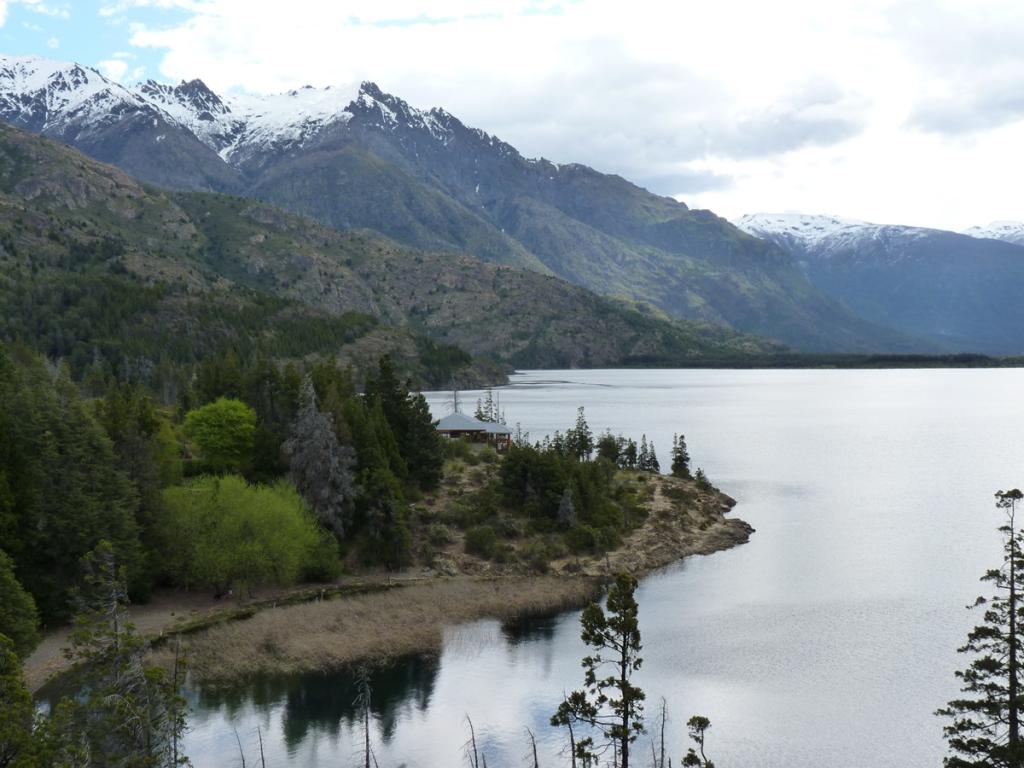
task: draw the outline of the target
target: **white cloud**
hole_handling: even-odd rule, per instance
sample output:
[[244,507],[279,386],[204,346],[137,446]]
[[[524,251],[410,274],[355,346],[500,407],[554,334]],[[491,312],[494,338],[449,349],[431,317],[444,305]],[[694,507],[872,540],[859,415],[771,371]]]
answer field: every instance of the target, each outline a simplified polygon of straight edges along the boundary
[[190,12],[186,22],[164,27],[132,24],[132,45],[163,51],[161,74],[170,80],[201,78],[218,90],[280,91],[305,84],[326,85],[369,79],[418,106],[442,105],[467,122],[497,134],[530,155],[587,163],[733,216],[749,210],[807,208],[895,221],[957,227],[997,217],[1024,218],[1024,203],[1015,211],[1008,180],[1024,173],[1024,157],[1009,148],[1024,136],[1024,4],[1007,0],[866,0],[851,2],[719,0],[714,3],[665,3],[658,0],[551,2],[484,0],[350,0],[342,4],[293,0],[286,5],[239,0],[120,0],[106,4],[104,13],[128,16],[136,6],[172,7]]
[[113,58],[101,61],[97,65],[100,72],[106,77],[110,79],[120,81],[128,70],[128,64],[122,59]]
[[59,48],[60,44],[60,40],[56,37],[50,37],[47,41],[47,47],[51,49],[55,49]]
[[32,12],[54,18],[66,20],[70,18],[70,6],[66,3],[53,4],[45,2],[42,0],[18,0],[18,2]]

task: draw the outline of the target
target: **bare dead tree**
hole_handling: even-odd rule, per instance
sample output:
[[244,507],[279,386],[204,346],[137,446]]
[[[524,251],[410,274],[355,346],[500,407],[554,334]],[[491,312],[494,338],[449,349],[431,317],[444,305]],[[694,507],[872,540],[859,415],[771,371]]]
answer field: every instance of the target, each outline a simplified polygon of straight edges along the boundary
[[259,743],[260,756],[261,764],[261,768],[266,768],[265,758],[263,745],[262,738],[261,730],[259,726],[257,726],[257,732]]
[[661,697],[661,704],[659,714],[659,729],[660,751],[659,759],[656,764],[657,768],[666,768],[665,747],[665,731],[667,719],[667,703],[665,697]]
[[534,734],[531,729],[527,728],[527,732],[529,736],[531,744],[533,768],[539,768],[539,764],[538,757],[536,739]]
[[237,728],[233,730],[234,732],[240,755],[242,768],[246,768],[246,761],[245,756],[240,739]]
[[[181,684],[179,677],[181,667],[180,644],[180,637],[176,635],[175,642],[175,655],[172,676],[172,689],[174,693],[171,704],[172,710],[170,714],[170,718],[172,722],[176,722],[180,717],[180,713],[178,710],[180,699],[179,693]],[[172,766],[176,766],[180,765],[179,754],[179,728],[171,728],[171,734],[172,742],[171,746],[172,756]]]
[[364,762],[365,768],[370,768],[372,753],[370,739],[370,722],[371,688],[369,680],[369,668],[365,665],[361,665],[356,671],[356,679],[358,692],[354,703],[358,707],[362,714],[364,729]]
[[[466,718],[470,731],[470,738],[464,746],[471,768],[481,768],[480,756],[477,747],[475,735],[475,730],[470,716],[467,713]],[[486,767],[486,761],[482,766]]]

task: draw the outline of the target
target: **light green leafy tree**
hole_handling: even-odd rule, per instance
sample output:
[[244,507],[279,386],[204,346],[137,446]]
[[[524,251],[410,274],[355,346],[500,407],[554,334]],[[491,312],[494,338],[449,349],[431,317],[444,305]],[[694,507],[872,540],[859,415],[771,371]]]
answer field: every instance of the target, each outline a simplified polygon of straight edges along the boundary
[[282,481],[272,486],[248,484],[242,477],[229,475],[222,477],[203,477],[163,491],[166,513],[159,536],[168,576],[181,586],[225,589],[231,586],[280,584],[294,584],[306,571],[315,570],[318,575],[333,575],[338,567],[336,546],[332,537],[317,526],[314,514],[291,483]]
[[191,441],[210,470],[216,472],[236,471],[245,467],[250,461],[254,445],[256,429],[256,412],[242,401],[224,397],[186,414],[184,429],[186,437]]

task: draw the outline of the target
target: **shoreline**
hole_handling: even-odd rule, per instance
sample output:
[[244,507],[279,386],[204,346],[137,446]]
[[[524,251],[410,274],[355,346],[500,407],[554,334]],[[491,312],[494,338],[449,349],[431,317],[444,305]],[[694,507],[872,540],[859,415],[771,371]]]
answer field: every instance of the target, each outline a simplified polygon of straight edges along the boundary
[[[445,627],[488,618],[504,621],[580,608],[600,594],[604,581],[617,570],[626,570],[639,577],[694,555],[706,555],[745,543],[754,529],[739,518],[727,517],[736,501],[716,489],[699,489],[694,482],[662,475],[650,477],[653,487],[644,523],[631,532],[618,549],[601,555],[564,558],[550,564],[549,574],[528,574],[464,555],[457,557],[458,572],[453,574],[432,570],[409,571],[402,574],[370,574],[329,584],[264,591],[258,600],[227,604],[209,597],[182,593],[162,593],[147,605],[133,606],[129,615],[139,632],[153,643],[152,659],[166,665],[175,656],[168,640],[179,637],[189,656],[190,676],[199,685],[228,687],[254,675],[327,672],[365,661],[381,662],[412,654],[437,653],[442,649]],[[23,666],[32,693],[37,693],[68,668],[61,650],[67,639],[67,629],[50,633]]]

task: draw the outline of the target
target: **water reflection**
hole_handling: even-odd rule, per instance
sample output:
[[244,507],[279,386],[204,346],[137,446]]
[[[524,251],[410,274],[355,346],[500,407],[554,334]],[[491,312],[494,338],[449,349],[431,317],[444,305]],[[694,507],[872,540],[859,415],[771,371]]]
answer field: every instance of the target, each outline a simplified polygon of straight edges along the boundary
[[[219,711],[230,721],[238,721],[243,713],[251,708],[266,720],[275,714],[281,714],[281,734],[290,753],[314,732],[336,738],[343,732],[361,725],[362,714],[354,704],[358,693],[356,677],[352,669],[335,673],[320,673],[292,676],[261,676],[242,686],[226,689],[203,688],[192,693],[192,708],[208,712]],[[423,710],[429,707],[439,668],[439,660],[433,656],[415,655],[370,668],[369,681],[372,692],[371,713],[383,742],[388,743],[394,735],[401,710],[408,708]]]

